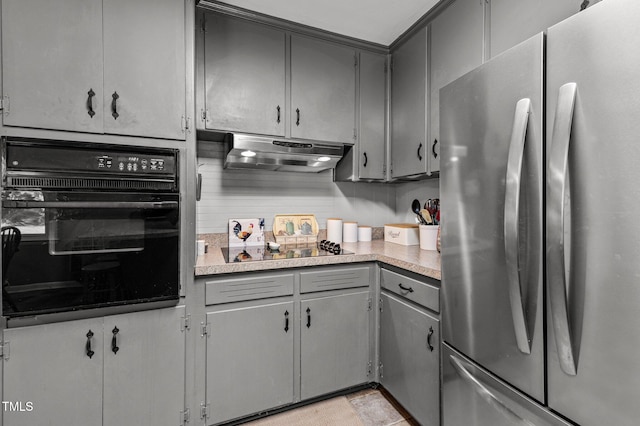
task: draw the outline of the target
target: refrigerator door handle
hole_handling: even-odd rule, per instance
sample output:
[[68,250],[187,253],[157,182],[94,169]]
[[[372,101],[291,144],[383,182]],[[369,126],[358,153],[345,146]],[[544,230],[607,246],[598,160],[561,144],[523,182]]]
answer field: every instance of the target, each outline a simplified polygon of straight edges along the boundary
[[533,426],[533,424],[527,420],[521,417],[507,406],[493,391],[486,386],[464,367],[463,362],[453,355],[449,355],[449,360],[456,372],[465,382],[469,384],[482,399],[510,420],[510,424],[528,426]]
[[547,221],[546,238],[547,278],[549,289],[552,320],[560,366],[565,373],[574,377],[577,373],[577,366],[575,360],[571,334],[569,327],[568,306],[566,287],[564,227],[565,201],[567,186],[568,157],[577,87],[576,83],[567,83],[560,87],[553,126],[547,175]]
[[506,175],[504,214],[504,237],[506,268],[512,317],[518,349],[525,354],[531,354],[531,338],[526,318],[520,276],[519,239],[519,222],[520,192],[525,142],[529,117],[531,110],[531,99],[525,98],[517,101],[510,142]]

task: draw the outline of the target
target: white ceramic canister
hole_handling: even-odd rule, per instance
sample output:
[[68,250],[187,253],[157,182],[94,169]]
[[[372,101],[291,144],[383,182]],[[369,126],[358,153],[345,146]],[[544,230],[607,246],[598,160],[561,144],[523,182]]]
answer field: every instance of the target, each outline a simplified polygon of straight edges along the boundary
[[327,239],[328,241],[340,244],[342,242],[343,234],[342,236],[343,228],[342,218],[327,218]]
[[343,242],[358,242],[358,226],[357,222],[348,221],[350,222],[343,222]]
[[372,227],[370,226],[366,226],[362,225],[364,226],[358,226],[358,240],[364,242],[368,242],[372,240]]

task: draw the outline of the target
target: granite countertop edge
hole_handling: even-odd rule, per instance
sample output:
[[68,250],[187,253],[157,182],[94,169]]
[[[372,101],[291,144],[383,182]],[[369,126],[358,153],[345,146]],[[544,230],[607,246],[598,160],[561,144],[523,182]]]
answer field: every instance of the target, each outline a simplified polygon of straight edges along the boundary
[[393,243],[388,243],[383,240],[375,240],[371,242],[343,243],[343,248],[354,253],[345,255],[287,259],[263,261],[234,263],[225,263],[220,247],[211,247],[208,253],[202,256],[198,256],[195,267],[195,277],[214,275],[295,268],[314,266],[368,262],[380,262],[435,279],[441,280],[440,254],[436,251],[422,250],[417,246],[404,246]]

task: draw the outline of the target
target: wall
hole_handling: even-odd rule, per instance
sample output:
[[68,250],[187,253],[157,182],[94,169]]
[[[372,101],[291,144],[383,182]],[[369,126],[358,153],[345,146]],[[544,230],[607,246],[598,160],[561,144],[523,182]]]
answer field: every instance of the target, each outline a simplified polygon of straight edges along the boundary
[[435,178],[412,182],[397,184],[396,207],[398,218],[398,222],[414,223],[416,215],[411,210],[411,204],[414,199],[418,199],[423,207],[428,198],[439,198],[439,179]]
[[326,228],[326,218],[339,217],[345,220],[357,221],[360,225],[382,226],[386,223],[404,221],[405,213],[402,208],[399,213],[396,208],[396,195],[399,188],[407,184],[395,185],[371,183],[349,182],[333,183],[332,172],[308,173],[279,172],[256,170],[223,170],[223,144],[213,143],[204,143],[207,157],[202,156],[203,148],[198,159],[198,172],[202,174],[202,194],[196,208],[196,234],[228,232],[228,219],[233,218],[242,218],[265,217],[265,230],[272,230],[273,219],[276,214],[315,214],[321,229]]

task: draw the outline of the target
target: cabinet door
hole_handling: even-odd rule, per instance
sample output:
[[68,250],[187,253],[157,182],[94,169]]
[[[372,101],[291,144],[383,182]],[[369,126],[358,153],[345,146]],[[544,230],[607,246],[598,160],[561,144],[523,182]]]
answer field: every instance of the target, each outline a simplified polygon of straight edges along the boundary
[[386,116],[386,55],[380,55],[361,51],[359,70],[360,74],[359,119],[359,125],[358,144],[360,152],[358,163],[359,179],[385,180]]
[[[3,360],[3,401],[18,403],[25,411],[3,408],[3,424],[12,426],[53,425],[78,425],[97,426],[102,425],[103,333],[103,323],[101,319],[74,321],[4,330],[5,354]],[[93,353],[91,357],[87,356],[88,342]],[[89,339],[87,336],[90,330],[93,335]],[[32,410],[28,411],[28,403],[31,403]],[[9,347],[7,356],[7,343]]]
[[426,313],[393,296],[382,293],[381,298],[382,303],[380,318],[380,361],[381,365],[380,382],[408,412],[422,425],[440,425],[440,381],[439,362],[440,352],[439,321]]
[[210,415],[207,419],[207,424],[214,424],[292,403],[293,399],[293,337],[294,333],[293,320],[293,301],[227,310],[206,314],[210,330],[207,342],[207,354],[206,401],[211,404]]
[[205,63],[206,129],[234,131],[281,136],[285,136],[285,56],[286,42],[284,32],[275,28],[216,14],[206,14],[205,48]]
[[132,424],[143,426],[175,425],[184,406],[185,384],[184,380],[185,352],[185,335],[181,325],[181,319],[185,314],[185,307],[167,308],[106,317],[104,321],[104,426]]
[[427,150],[427,156],[429,160],[429,173],[440,171],[439,120],[439,93],[441,88],[469,71],[482,64],[483,56],[484,11],[482,2],[475,0],[456,0],[431,22],[430,53],[430,141]]
[[104,129],[106,133],[174,139],[185,139],[183,123],[186,110],[185,3],[173,0],[103,0],[104,22]]
[[304,400],[367,382],[368,378],[369,348],[369,314],[368,305],[369,291],[323,297],[301,301],[301,399]]
[[356,62],[355,49],[306,37],[291,35],[291,136],[297,138],[311,139],[323,141],[350,143],[354,143],[356,104],[355,100],[356,88],[355,82]]
[[391,154],[391,178],[422,174],[427,172],[427,160],[425,155],[426,139],[426,88],[427,66],[427,31],[425,27],[396,49],[392,54],[392,100],[391,115],[392,119]]
[[[102,99],[103,89],[102,24],[102,0],[67,0],[63,1],[37,0],[3,0],[2,5],[2,76],[3,94],[5,98],[3,125],[90,132],[102,132],[103,126]],[[88,94],[93,91],[93,98]]]
[[538,33],[544,31],[549,27],[580,11],[583,0],[490,0],[490,29],[489,33],[490,57],[495,56]]

